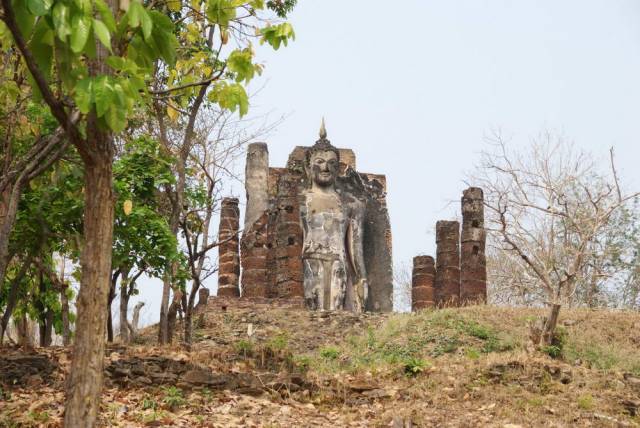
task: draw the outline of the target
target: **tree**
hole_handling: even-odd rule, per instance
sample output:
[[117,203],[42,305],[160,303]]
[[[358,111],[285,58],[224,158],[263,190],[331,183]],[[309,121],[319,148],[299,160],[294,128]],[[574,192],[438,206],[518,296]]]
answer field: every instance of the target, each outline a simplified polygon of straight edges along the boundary
[[[161,187],[174,181],[171,169],[172,159],[161,151],[158,142],[148,137],[138,137],[125,144],[123,152],[114,164],[114,173],[115,191],[117,196],[112,269],[112,286],[108,303],[110,315],[112,299],[115,295],[116,279],[120,276],[120,340],[125,343],[129,343],[129,326],[127,321],[128,303],[131,296],[137,294],[136,281],[143,273],[160,279],[168,274],[167,269],[173,262],[180,262],[180,257],[177,240],[170,230],[161,208]],[[113,331],[107,339],[113,340]],[[108,331],[113,328],[109,322]]]
[[[214,87],[212,100],[224,108],[237,109],[243,114],[247,108],[246,94],[239,82],[253,75],[252,51],[233,50],[229,55],[230,83],[223,74],[227,65],[210,69],[209,78],[199,82],[175,81],[160,94],[148,91],[147,82],[154,67],[161,63],[170,68],[174,66],[178,44],[176,36],[193,19],[204,23],[203,28],[196,27],[184,46],[185,52],[213,37],[216,27],[222,41],[228,39],[229,29],[244,16],[254,17],[267,7],[284,14],[292,2],[269,2],[266,7],[263,1],[209,0],[205,2],[152,2],[146,5],[137,0],[119,2],[115,0],[39,0],[23,1],[1,0],[2,8],[0,16],[13,40],[12,45],[18,50],[27,69],[33,93],[40,95],[65,133],[65,137],[78,151],[84,167],[84,239],[81,258],[82,276],[77,305],[78,311],[76,343],[69,377],[65,415],[65,426],[93,426],[96,418],[103,376],[104,330],[106,323],[106,304],[110,287],[111,253],[114,213],[112,170],[114,154],[114,135],[125,129],[128,117],[135,109],[149,101],[149,94],[166,96],[219,81]],[[275,25],[255,26],[260,38],[277,48],[294,35],[289,23]],[[220,60],[209,51],[209,57]],[[240,31],[251,28],[243,25]]]
[[485,191],[485,204],[488,216],[488,227],[494,243],[526,272],[529,285],[535,285],[551,309],[535,341],[551,344],[561,306],[570,303],[578,290],[583,291],[589,281],[590,270],[589,263],[602,254],[600,237],[611,230],[612,218],[639,194],[624,194],[618,179],[612,152],[609,172],[603,172],[588,154],[577,151],[560,137],[547,133],[519,155],[509,150],[502,137],[498,133],[493,140],[494,151],[483,153],[476,181]]
[[395,310],[404,312],[412,310],[412,267],[410,263],[403,262],[396,265],[393,270],[394,288],[394,297],[393,299]]
[[[63,254],[77,260],[78,256],[78,243],[82,228],[82,173],[71,150],[68,159],[57,163],[43,174],[31,181],[29,185],[22,193],[8,247],[13,260],[4,284],[8,291],[1,296],[7,296],[6,301],[0,300],[0,307],[4,307],[0,333],[0,339],[16,306],[24,309],[22,313],[29,313],[51,332],[52,322],[60,322],[56,327],[57,332],[64,328],[65,318],[69,319],[68,307],[65,302],[71,292],[67,285],[54,273],[53,260],[54,253]],[[48,311],[49,321],[43,320]]]
[[196,130],[194,142],[187,164],[187,169],[191,172],[185,191],[185,209],[181,211],[180,224],[184,245],[186,249],[186,259],[191,286],[190,290],[183,290],[181,298],[182,310],[184,314],[184,342],[191,343],[192,321],[196,297],[200,288],[206,279],[218,271],[217,265],[211,261],[210,252],[220,245],[214,227],[211,223],[219,209],[223,194],[223,186],[227,180],[238,180],[232,170],[236,159],[242,154],[247,143],[271,131],[279,122],[253,125],[251,119],[235,119],[234,115],[225,110],[205,112]]

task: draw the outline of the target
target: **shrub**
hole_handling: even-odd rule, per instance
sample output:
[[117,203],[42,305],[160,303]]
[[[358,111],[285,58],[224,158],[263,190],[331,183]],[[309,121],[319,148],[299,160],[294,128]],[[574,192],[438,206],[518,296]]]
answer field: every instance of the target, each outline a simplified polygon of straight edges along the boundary
[[163,387],[164,394],[163,403],[167,406],[172,409],[179,407],[185,404],[186,402],[180,389],[174,386]]
[[578,407],[584,410],[591,410],[594,406],[594,401],[593,397],[589,394],[581,395],[578,399]]
[[241,353],[245,356],[253,351],[253,343],[247,340],[242,339],[235,343],[235,346],[236,352]]
[[156,410],[158,406],[157,407],[157,402],[153,399],[149,397],[145,397],[142,402],[142,409],[144,410],[153,409],[151,410]]
[[321,357],[326,358],[324,359],[334,360],[338,358],[340,353],[338,349],[334,347],[326,347],[322,349],[321,348],[320,353]]
[[425,370],[430,364],[424,360],[417,358],[410,358],[405,361],[404,368],[404,373],[408,376],[412,377],[417,375]]
[[281,350],[285,349],[288,345],[288,337],[284,334],[278,334],[269,340],[267,345],[273,350]]
[[559,347],[554,345],[547,345],[549,346],[545,346],[541,347],[541,351],[546,354],[555,359],[562,357],[563,350]]

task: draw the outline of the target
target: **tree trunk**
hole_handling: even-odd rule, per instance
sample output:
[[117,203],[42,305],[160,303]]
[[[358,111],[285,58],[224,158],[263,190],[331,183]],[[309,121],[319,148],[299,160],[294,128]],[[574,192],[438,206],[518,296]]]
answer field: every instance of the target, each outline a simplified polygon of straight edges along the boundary
[[44,272],[40,269],[38,278],[39,284],[39,295],[34,305],[38,312],[39,336],[39,345],[42,347],[47,347],[51,345],[52,338],[52,334],[53,312],[47,307],[46,302],[45,295],[47,291],[44,281]]
[[14,317],[14,323],[16,327],[18,338],[18,342],[21,347],[29,349],[33,347],[31,336],[32,333],[30,327],[26,314],[22,313],[20,317]]
[[168,343],[172,342],[175,331],[177,320],[178,311],[182,304],[181,300],[182,300],[183,293],[179,290],[174,292],[172,302],[168,309],[167,316],[168,323],[167,327],[168,337],[169,342]]
[[107,342],[112,343],[114,338],[113,329],[112,303],[115,298],[116,292],[115,294],[118,277],[122,271],[119,267],[111,276],[107,307]]
[[133,312],[132,318],[132,322],[128,324],[129,330],[130,330],[129,337],[130,342],[134,342],[137,335],[138,329],[139,320],[140,312],[141,308],[144,306],[144,302],[138,302],[135,306]]
[[546,320],[542,337],[543,345],[551,345],[553,341],[554,335],[557,325],[559,313],[561,308],[561,304],[552,304],[549,317]]
[[171,286],[171,280],[168,274],[164,276],[163,283],[163,290],[161,299],[160,318],[159,322],[158,341],[159,344],[164,344],[168,343],[169,339],[168,328],[168,319],[169,297]]
[[18,209],[18,205],[21,195],[24,182],[21,176],[13,186],[8,188],[2,195],[2,199],[0,202],[0,283],[1,285],[4,281],[9,260],[9,240],[12,229],[16,219]]
[[0,344],[2,344],[8,325],[10,319],[17,300],[19,284],[31,265],[32,256],[29,255],[9,287],[9,292],[5,309],[3,316],[0,322]]
[[183,305],[185,308],[184,336],[184,342],[191,345],[192,337],[192,322],[195,303],[195,297],[198,292],[200,285],[199,278],[194,278],[192,288],[187,302],[186,295],[183,298]]
[[67,287],[63,287],[60,291],[61,311],[62,333],[63,346],[69,346],[71,341],[71,336],[69,316],[69,303],[67,295]]
[[129,336],[127,316],[129,299],[128,289],[128,285],[129,280],[128,275],[128,271],[123,271],[120,286],[120,305],[119,309],[120,319],[120,341],[125,344],[129,343]]
[[65,427],[91,427],[95,425],[103,382],[103,372],[105,345],[105,329],[107,318],[106,309],[110,287],[112,244],[114,213],[114,199],[112,185],[112,170],[113,148],[110,136],[98,130],[97,126],[86,133],[97,140],[91,142],[97,149],[92,151],[92,164],[85,161],[84,186],[85,191],[84,232],[85,241],[81,257],[82,277],[77,302],[77,310],[76,335],[72,362],[67,385],[67,399],[65,407]]

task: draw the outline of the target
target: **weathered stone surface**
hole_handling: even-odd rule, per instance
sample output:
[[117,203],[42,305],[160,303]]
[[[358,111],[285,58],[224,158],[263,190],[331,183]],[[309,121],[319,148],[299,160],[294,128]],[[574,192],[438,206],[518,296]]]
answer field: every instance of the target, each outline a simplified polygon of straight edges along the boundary
[[459,239],[460,234],[458,221],[438,221],[436,224],[436,242],[437,250],[436,259],[435,290],[436,304],[439,306],[457,306],[459,301],[460,293],[460,262]]
[[482,188],[471,187],[463,191],[461,202],[463,220],[461,238],[461,272],[460,295],[461,304],[470,303],[486,302],[486,281],[487,277],[485,249],[486,241],[486,232],[484,228],[484,217],[483,194]]
[[239,287],[240,265],[239,242],[239,210],[237,198],[224,198],[221,204],[221,208],[218,240],[220,244],[218,248],[219,252],[218,289],[217,295],[224,297],[239,297],[240,293]]
[[307,152],[305,166],[307,177],[307,187],[302,194],[302,202],[300,212],[303,228],[303,243],[302,254],[304,278],[304,296],[309,308],[330,310],[345,309],[361,312],[365,310],[365,299],[368,292],[368,283],[363,251],[364,217],[365,203],[352,192],[337,188],[337,181],[339,170],[339,152],[326,138],[326,133],[323,126],[319,140]]
[[412,282],[412,311],[416,311],[424,308],[433,307],[435,304],[435,294],[434,283],[436,271],[433,257],[429,256],[417,256],[413,259]]
[[259,298],[267,298],[267,259],[269,254],[267,230],[270,215],[265,210],[257,220],[244,230],[241,242],[241,254],[242,276],[241,284],[242,288],[241,293],[242,297]]
[[17,354],[13,355],[0,356],[0,385],[25,385],[31,382],[32,384],[37,381],[42,382],[49,383],[52,374],[58,367],[57,362],[48,358],[46,355],[35,354],[31,355],[25,355]]

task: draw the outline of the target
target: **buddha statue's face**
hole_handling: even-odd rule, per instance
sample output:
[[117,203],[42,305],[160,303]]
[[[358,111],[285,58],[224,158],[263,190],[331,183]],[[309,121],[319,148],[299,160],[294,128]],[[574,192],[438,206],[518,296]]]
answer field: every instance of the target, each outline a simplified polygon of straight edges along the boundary
[[338,173],[338,159],[335,152],[329,150],[327,151],[319,151],[312,153],[310,160],[311,178],[315,184],[321,187],[327,187],[334,184]]

